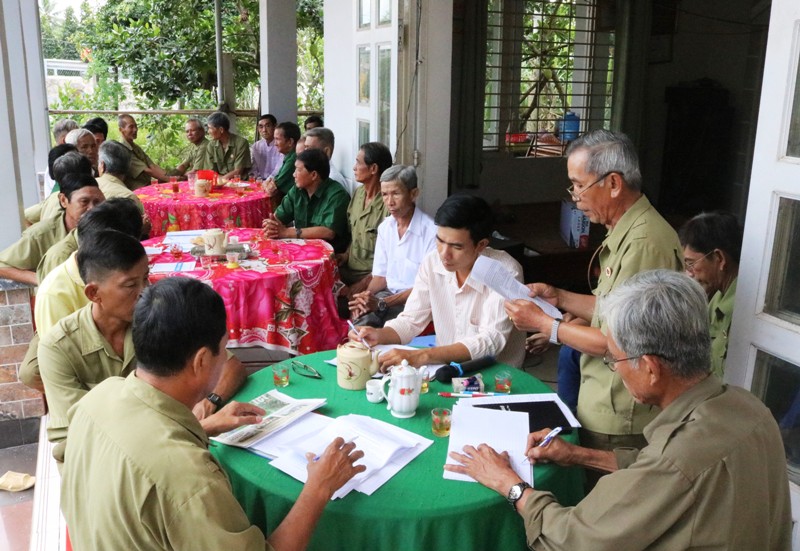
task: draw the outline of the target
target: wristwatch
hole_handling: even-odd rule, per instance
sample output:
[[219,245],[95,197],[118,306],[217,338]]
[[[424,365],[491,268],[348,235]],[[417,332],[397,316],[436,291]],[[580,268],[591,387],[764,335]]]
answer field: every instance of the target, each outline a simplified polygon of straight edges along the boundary
[[212,392],[205,398],[208,400],[215,406],[218,411],[223,405],[223,399],[217,394]]
[[302,228],[296,227],[295,230],[296,234],[296,238],[300,239],[302,234]]
[[525,482],[519,482],[511,487],[509,490],[506,498],[511,507],[516,511],[516,503],[522,496],[525,490],[533,487]]
[[380,298],[378,301],[377,312],[381,313],[385,312],[387,310],[388,306],[384,299]]
[[553,322],[550,335],[549,342],[558,345],[562,344],[558,341],[558,329],[560,325],[561,321],[558,319],[554,319]]

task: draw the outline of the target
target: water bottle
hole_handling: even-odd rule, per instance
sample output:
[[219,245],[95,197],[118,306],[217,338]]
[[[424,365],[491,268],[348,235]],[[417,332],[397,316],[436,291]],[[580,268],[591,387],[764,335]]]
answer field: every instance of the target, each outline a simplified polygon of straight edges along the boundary
[[559,136],[562,142],[569,142],[577,139],[579,132],[580,124],[580,120],[579,116],[570,110],[567,110],[563,118],[558,121]]

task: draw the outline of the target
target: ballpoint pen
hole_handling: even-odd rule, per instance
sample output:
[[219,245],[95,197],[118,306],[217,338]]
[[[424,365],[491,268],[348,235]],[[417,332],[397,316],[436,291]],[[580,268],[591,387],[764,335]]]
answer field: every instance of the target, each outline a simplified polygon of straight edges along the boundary
[[486,393],[470,391],[466,391],[464,392],[439,392],[438,395],[442,397],[465,397],[473,398],[493,396],[497,394],[493,392],[486,392]]
[[347,323],[352,331],[357,335],[361,343],[365,345],[370,351],[372,351],[372,347],[368,344],[364,338],[360,336],[360,334],[351,320],[347,320]]
[[[537,447],[545,447],[550,444],[550,443],[564,428],[559,426],[550,431],[539,444]],[[528,461],[531,459],[527,456],[525,456],[524,461]]]

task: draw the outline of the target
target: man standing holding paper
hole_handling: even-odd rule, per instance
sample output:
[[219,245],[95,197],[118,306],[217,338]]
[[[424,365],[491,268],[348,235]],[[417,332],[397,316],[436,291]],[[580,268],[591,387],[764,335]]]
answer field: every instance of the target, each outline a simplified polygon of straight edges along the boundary
[[420,334],[432,320],[436,330],[438,347],[415,350],[392,350],[381,354],[380,361],[382,370],[406,360],[413,366],[464,361],[491,356],[500,361],[520,368],[524,355],[524,334],[516,330],[503,310],[503,297],[473,277],[472,270],[477,258],[484,256],[497,261],[521,282],[521,266],[508,254],[488,247],[492,224],[491,208],[483,199],[466,195],[455,195],[448,198],[433,217],[436,225],[436,251],[431,251],[423,260],[403,312],[396,318],[387,322],[383,328],[360,327],[350,333],[352,339],[362,339],[369,344],[406,344]]
[[602,332],[603,324],[597,313],[597,302],[634,274],[645,270],[661,268],[682,270],[682,249],[676,233],[642,194],[638,156],[630,139],[626,135],[605,130],[596,130],[575,140],[567,150],[567,169],[572,185],[568,190],[579,208],[588,215],[592,222],[605,225],[610,229],[599,251],[600,277],[592,295],[582,295],[539,283],[529,285],[531,295],[541,298],[591,325],[587,326],[574,323],[562,324],[533,303],[522,299],[506,303],[506,311],[518,329],[549,335],[551,343],[570,345],[581,352],[581,382],[578,400],[577,416],[583,427],[580,436],[582,443],[591,448],[606,450],[626,447],[641,448],[647,443],[642,434],[644,428],[659,412],[654,404],[637,403],[617,376],[604,365],[601,359],[606,350],[606,341]]
[[532,462],[551,461],[563,466],[578,465],[612,471],[575,507],[562,507],[551,493],[528,487],[511,467],[507,453],[499,454],[488,445],[465,446],[462,453],[450,453],[461,465],[445,465],[446,470],[468,475],[505,497],[523,519],[529,548],[552,550],[690,549],[790,551],[792,522],[785,454],[780,432],[772,413],[758,398],[740,388],[723,384],[710,370],[710,341],[706,297],[702,287],[685,275],[667,270],[653,270],[635,275],[616,289],[600,304],[607,333],[607,369],[617,375],[639,403],[656,405],[661,411],[644,429],[648,445],[639,452],[625,454],[584,448],[557,438],[542,447],[547,429],[529,435],[527,456]]

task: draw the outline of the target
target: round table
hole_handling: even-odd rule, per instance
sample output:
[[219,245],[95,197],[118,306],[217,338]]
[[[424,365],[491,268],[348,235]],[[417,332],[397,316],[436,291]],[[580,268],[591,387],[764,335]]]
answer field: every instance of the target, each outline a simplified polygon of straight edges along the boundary
[[240,243],[249,243],[258,256],[240,264],[238,268],[230,269],[224,262],[216,262],[206,270],[187,252],[176,258],[162,244],[164,236],[147,240],[142,244],[149,247],[161,247],[163,252],[149,256],[150,267],[155,263],[194,262],[197,269],[188,272],[150,273],[151,283],[170,276],[187,276],[207,282],[222,296],[226,308],[229,346],[236,347],[258,346],[295,354],[304,354],[335,348],[347,335],[347,324],[339,318],[333,288],[337,278],[330,244],[322,240],[264,240],[260,229],[232,229],[229,236],[238,236]]
[[263,221],[272,212],[268,195],[259,189],[244,188],[244,194],[240,196],[233,188],[217,188],[206,197],[195,197],[193,188],[187,181],[179,182],[179,194],[173,194],[171,184],[158,184],[146,186],[136,190],[136,194],[142,202],[144,209],[152,224],[150,237],[161,236],[170,231],[232,227],[261,228]]
[[[315,368],[324,376],[322,380],[305,378],[290,370],[290,386],[278,390],[296,398],[327,398],[327,404],[318,412],[333,417],[353,413],[368,415],[433,439],[435,443],[370,496],[354,491],[342,499],[329,502],[309,546],[310,550],[339,550],[368,549],[372,551],[425,550],[460,551],[498,549],[509,551],[527,549],[522,519],[509,506],[502,496],[476,483],[446,480],[442,476],[449,439],[432,436],[429,411],[433,408],[451,406],[456,399],[439,397],[438,392],[452,390],[451,386],[433,380],[429,392],[422,395],[416,415],[410,419],[396,419],[386,410],[386,403],[372,404],[366,400],[364,391],[348,391],[337,386],[336,368],[323,362],[336,354],[332,350],[303,357],[302,361]],[[228,473],[236,497],[252,522],[267,534],[275,530],[294,503],[302,488],[302,483],[268,465],[265,458],[245,450],[213,443],[211,451]],[[563,505],[575,505],[583,496],[583,469],[537,464],[534,474],[535,488],[552,491]],[[251,375],[235,398],[241,401],[249,400],[273,388],[271,369],[267,368]],[[513,393],[535,393],[552,392],[550,388],[534,377],[517,369],[514,378]],[[493,373],[505,366],[498,365],[481,371],[485,380],[493,380]],[[577,430],[564,437],[576,444]]]

